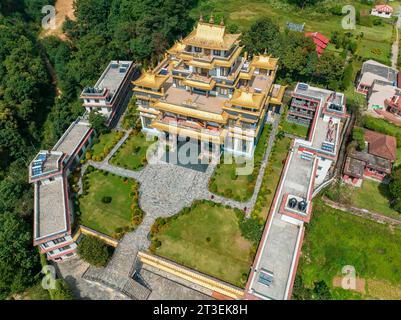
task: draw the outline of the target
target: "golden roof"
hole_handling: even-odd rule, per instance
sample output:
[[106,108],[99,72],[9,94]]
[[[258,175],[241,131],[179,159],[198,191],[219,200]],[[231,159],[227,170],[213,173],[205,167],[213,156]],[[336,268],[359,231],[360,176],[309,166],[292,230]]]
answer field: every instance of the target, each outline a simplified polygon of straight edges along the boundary
[[264,69],[271,70],[275,70],[277,66],[278,60],[277,58],[273,58],[270,56],[266,54],[261,54],[263,55],[254,56],[251,63],[251,67],[259,68]]
[[157,109],[191,117],[223,124],[227,123],[227,114],[223,112],[222,114],[217,114],[204,111],[176,105],[164,102],[158,101],[151,106]]
[[185,80],[184,79],[183,84],[187,86],[196,88],[202,90],[212,90],[214,87],[216,83],[216,81],[215,80],[211,80],[210,83],[206,83],[190,80]]
[[196,27],[182,42],[186,45],[191,45],[204,48],[220,50],[228,50],[233,46],[240,36],[240,34],[229,34],[225,32],[225,25],[216,25],[212,23],[198,22]]
[[230,98],[230,102],[233,106],[234,105],[252,108],[255,109],[259,109],[261,106],[264,100],[264,96],[266,96],[262,93],[258,93],[252,92],[248,88],[244,89],[240,88],[235,90],[231,99]]
[[177,54],[182,52],[183,51],[184,51],[186,45],[181,42],[177,41],[179,42],[176,41],[173,46],[169,49],[166,51],[170,54]]
[[169,77],[169,75],[165,75],[155,74],[154,72],[150,71],[146,71],[142,73],[142,74],[138,79],[132,82],[134,85],[139,86],[145,87],[147,88],[158,89],[166,82]]
[[167,124],[156,120],[151,122],[151,127],[156,129],[160,131],[165,131],[171,134],[175,134],[196,139],[203,141],[216,143],[219,144],[223,143],[225,136],[227,132],[225,129],[221,131],[220,135],[215,135],[209,134],[205,131],[200,132],[198,131]]

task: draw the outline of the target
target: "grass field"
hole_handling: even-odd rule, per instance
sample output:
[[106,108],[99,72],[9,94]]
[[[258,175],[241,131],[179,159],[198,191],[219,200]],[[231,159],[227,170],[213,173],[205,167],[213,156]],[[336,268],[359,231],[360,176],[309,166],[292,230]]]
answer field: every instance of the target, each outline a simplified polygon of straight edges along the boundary
[[[95,170],[85,174],[84,178],[88,180],[88,188],[84,188],[87,194],[84,193],[79,199],[80,223],[83,225],[113,237],[117,227],[118,228],[130,227],[132,215],[131,210],[132,198],[130,194],[135,181],[129,179],[124,182],[124,178],[103,171]],[[106,196],[112,197],[111,203],[103,203],[102,198]]]
[[232,164],[227,164],[223,163],[224,159],[224,155],[221,159],[221,162],[216,168],[214,172],[209,185],[209,189],[213,192],[220,195],[240,201],[245,201],[252,196],[257,176],[259,172],[260,164],[263,158],[267,145],[270,131],[270,127],[266,125],[261,135],[255,150],[253,160],[254,168],[252,174],[244,175],[237,175],[236,172],[237,168],[244,168],[247,164],[245,159],[237,158],[240,160],[233,159]]
[[115,154],[109,162],[113,164],[127,169],[134,170],[138,170],[143,167],[146,159],[146,153],[149,146],[155,142],[151,141],[147,141],[146,136],[141,131],[137,134],[132,134],[124,143]]
[[[270,17],[284,30],[286,22],[305,23],[305,31],[318,31],[330,39],[331,32],[337,30],[343,32],[348,30],[344,30],[341,23],[343,16],[335,15],[331,14],[329,9],[337,5],[346,5],[351,4],[360,11],[362,16],[367,15],[372,5],[370,4],[361,4],[360,1],[352,0],[325,1],[312,7],[301,10],[283,1],[277,0],[252,0],[248,1],[234,0],[221,1],[217,0],[200,0],[198,6],[193,10],[191,14],[194,19],[198,18],[200,13],[208,16],[212,11],[218,22],[223,15],[227,24],[233,23],[239,26],[240,30],[243,31],[250,27],[253,22],[262,17]],[[359,34],[363,32],[363,38],[359,46],[357,53],[365,58],[377,58],[389,62],[389,58],[392,34],[392,26],[387,23],[382,26],[375,26],[369,27],[357,25],[355,30],[350,30],[353,34]],[[379,55],[375,55],[370,49],[379,48],[381,51]]]
[[180,215],[175,219],[171,219],[157,234],[157,239],[162,243],[155,253],[183,265],[218,278],[235,285],[243,287],[247,278],[250,266],[252,262],[251,255],[252,243],[242,237],[238,223],[238,219],[233,210],[218,206],[212,206],[207,203],[201,203],[192,207],[189,213]]
[[378,182],[366,179],[363,182],[362,187],[354,189],[351,198],[354,205],[360,208],[363,208],[377,212],[390,217],[401,218],[401,214],[391,208],[389,203],[390,197],[388,188],[388,184],[382,184]]
[[[315,199],[313,218],[307,228],[298,271],[298,275],[302,277],[304,284],[311,287],[314,282],[322,280],[330,287],[333,298],[337,299],[360,298],[370,298],[383,299],[400,298],[401,282],[401,253],[399,249],[401,245],[401,230],[393,230],[386,226],[367,220],[352,215],[326,206],[321,199]],[[341,275],[342,268],[347,265],[354,266],[357,277],[365,281],[364,290],[358,293],[338,288],[333,286],[333,279]]]
[[308,132],[309,132],[309,128],[298,124],[286,121],[283,121],[283,125],[282,130],[287,133],[292,134],[299,137],[303,138],[307,138]]
[[285,159],[287,158],[288,152],[290,145],[292,139],[285,137],[281,139],[276,139],[271,156],[270,157],[269,164],[266,169],[261,188],[257,201],[256,206],[260,206],[260,211],[259,215],[262,219],[266,220],[277,188],[284,165]]
[[91,150],[92,158],[93,160],[97,161],[96,159],[102,160],[109,152],[118,141],[124,134],[122,131],[112,131],[109,133],[103,134],[99,136],[98,141],[93,146]]

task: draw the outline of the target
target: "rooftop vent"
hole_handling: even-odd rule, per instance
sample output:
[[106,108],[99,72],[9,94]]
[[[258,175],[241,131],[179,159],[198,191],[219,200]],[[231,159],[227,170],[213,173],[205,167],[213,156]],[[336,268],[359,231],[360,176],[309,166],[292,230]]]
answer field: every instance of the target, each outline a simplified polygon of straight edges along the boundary
[[291,209],[292,209],[296,208],[297,204],[297,202],[298,202],[296,198],[290,198],[288,204]]
[[259,282],[269,287],[272,284],[273,280],[273,273],[264,269],[263,268],[260,272],[258,279],[258,283]]
[[298,208],[301,212],[305,212],[307,207],[307,204],[305,200],[303,200],[298,203]]

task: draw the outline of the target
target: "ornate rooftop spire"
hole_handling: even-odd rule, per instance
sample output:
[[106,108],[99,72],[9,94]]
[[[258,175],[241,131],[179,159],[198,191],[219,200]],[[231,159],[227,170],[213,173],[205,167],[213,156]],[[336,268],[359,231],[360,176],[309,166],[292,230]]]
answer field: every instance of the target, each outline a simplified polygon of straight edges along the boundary
[[267,55],[267,49],[265,47],[264,54],[265,55]]
[[203,21],[203,16],[201,12],[199,19],[199,22],[203,22],[204,20]]
[[211,24],[214,24],[214,17],[212,13],[209,20],[210,25]]
[[220,23],[221,26],[224,26],[224,17],[222,17]]

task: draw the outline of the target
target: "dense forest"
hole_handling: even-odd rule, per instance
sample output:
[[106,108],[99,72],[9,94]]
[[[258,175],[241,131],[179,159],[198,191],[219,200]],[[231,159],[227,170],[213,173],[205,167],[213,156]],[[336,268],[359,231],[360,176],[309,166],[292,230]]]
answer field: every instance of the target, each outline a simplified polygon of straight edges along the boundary
[[[154,65],[174,40],[188,33],[194,24],[188,13],[196,4],[196,0],[75,0],[75,20],[68,20],[63,24],[64,40],[54,36],[41,37],[42,6],[53,3],[48,0],[1,0],[0,5],[0,300],[23,291],[38,281],[40,269],[39,255],[32,245],[33,190],[29,184],[27,168],[31,159],[40,148],[51,148],[72,121],[83,112],[78,96],[83,87],[93,84],[111,59],[139,61],[145,65]],[[266,50],[281,59],[279,82],[288,83],[303,80],[337,89],[343,72],[342,62],[327,52],[318,59],[314,43],[299,33],[290,32],[282,33],[272,21],[267,18],[255,22],[243,35],[242,42],[249,53],[261,53]]]
[[[40,38],[41,19],[45,16],[41,13],[42,6],[53,3],[48,0],[1,0],[0,5],[0,299],[4,299],[13,294],[21,292],[38,281],[40,269],[39,255],[32,245],[33,190],[28,183],[27,167],[34,154],[41,148],[50,148],[57,140],[72,121],[83,112],[77,96],[84,85],[93,85],[110,59],[126,59],[149,63],[154,63],[159,55],[178,37],[187,33],[194,23],[188,18],[188,12],[194,4],[195,0],[77,0],[75,4],[76,21],[67,20],[64,25],[64,31],[68,40],[63,41],[55,37]],[[57,79],[51,79],[55,75]]]

